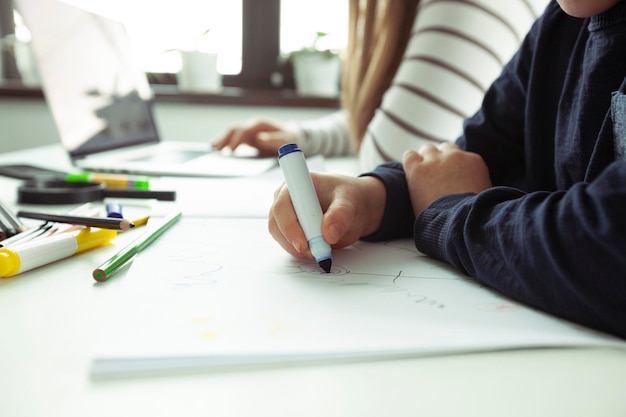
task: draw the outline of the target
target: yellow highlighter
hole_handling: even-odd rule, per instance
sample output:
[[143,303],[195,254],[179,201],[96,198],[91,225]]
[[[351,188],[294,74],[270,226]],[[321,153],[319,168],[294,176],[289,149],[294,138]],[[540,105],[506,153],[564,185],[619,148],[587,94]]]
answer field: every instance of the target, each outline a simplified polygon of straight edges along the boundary
[[12,246],[0,248],[0,277],[6,278],[71,256],[89,249],[107,244],[117,235],[117,231],[108,229],[97,229],[85,228],[74,234],[64,233],[30,241]]

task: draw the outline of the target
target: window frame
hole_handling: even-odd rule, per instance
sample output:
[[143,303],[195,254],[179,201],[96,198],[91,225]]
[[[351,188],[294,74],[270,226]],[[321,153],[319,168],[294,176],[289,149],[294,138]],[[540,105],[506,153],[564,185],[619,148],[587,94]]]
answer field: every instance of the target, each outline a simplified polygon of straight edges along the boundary
[[234,75],[224,75],[223,80],[224,86],[233,86],[245,88],[251,88],[270,89],[274,88],[271,82],[272,74],[276,71],[280,52],[280,0],[242,0],[242,68],[240,74]]
[[[15,32],[15,25],[13,15],[13,4],[12,0],[0,0],[0,41],[4,39],[7,36],[13,35]],[[14,57],[10,50],[6,48],[0,43],[0,49],[2,66],[0,69],[0,79],[17,80],[21,80]]]
[[[245,89],[266,90],[274,90],[286,88],[293,88],[293,78],[289,73],[292,69],[280,63],[280,0],[242,0],[242,65],[240,74],[227,74],[222,77],[223,87],[236,87]],[[149,78],[152,84],[176,84],[176,74],[150,73]],[[272,78],[279,72],[283,82],[278,85],[272,84]]]

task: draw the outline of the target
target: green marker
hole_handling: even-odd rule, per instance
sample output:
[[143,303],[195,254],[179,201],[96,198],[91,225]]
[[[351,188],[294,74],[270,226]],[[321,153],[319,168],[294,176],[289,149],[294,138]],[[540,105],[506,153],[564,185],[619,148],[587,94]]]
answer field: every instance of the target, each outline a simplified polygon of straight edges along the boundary
[[120,251],[93,271],[92,277],[99,282],[105,281],[137,254],[150,245],[151,243],[180,219],[182,214],[179,209],[165,216],[159,223],[148,229],[145,233],[125,247]]
[[117,174],[93,173],[86,172],[84,173],[70,173],[65,175],[65,180],[71,182],[95,182],[104,183],[106,187],[113,188],[123,188],[149,190],[149,178],[141,176],[136,177]]

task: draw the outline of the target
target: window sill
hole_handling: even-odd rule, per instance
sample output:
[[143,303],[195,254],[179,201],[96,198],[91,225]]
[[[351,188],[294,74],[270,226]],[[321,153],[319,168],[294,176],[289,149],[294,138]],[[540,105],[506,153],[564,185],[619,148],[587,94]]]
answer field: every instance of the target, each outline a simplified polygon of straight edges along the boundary
[[[298,96],[294,90],[265,90],[245,89],[234,87],[225,87],[222,93],[218,94],[192,93],[179,92],[175,85],[152,85],[155,96],[155,102],[174,103],[187,103],[229,105],[270,106],[324,108],[340,108],[339,98],[309,97]],[[35,98],[44,98],[41,89],[23,86],[19,83],[6,82],[0,83],[0,97]]]

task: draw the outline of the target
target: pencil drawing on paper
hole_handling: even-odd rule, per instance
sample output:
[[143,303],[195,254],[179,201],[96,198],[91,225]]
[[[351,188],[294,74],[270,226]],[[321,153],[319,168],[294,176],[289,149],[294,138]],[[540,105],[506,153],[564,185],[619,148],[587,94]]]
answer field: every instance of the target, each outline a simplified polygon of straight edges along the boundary
[[[419,274],[403,271],[401,265],[390,264],[384,268],[371,269],[364,267],[350,269],[341,263],[342,251],[338,251],[337,261],[333,265],[329,273],[322,271],[317,263],[305,260],[295,259],[283,264],[276,269],[270,269],[262,265],[257,265],[259,273],[314,280],[318,283],[332,287],[351,288],[368,288],[377,293],[399,296],[411,303],[442,309],[446,307],[446,302],[427,294],[419,285],[419,280],[468,280],[463,276],[452,272],[441,263],[431,260],[427,263],[421,262],[425,266]],[[204,287],[218,284],[222,278],[232,272],[233,267],[215,261],[224,258],[221,247],[215,246],[193,246],[186,242],[187,249],[169,256],[168,262],[178,266],[181,273],[173,282],[172,288],[177,290]],[[384,248],[403,256],[407,253],[411,256],[417,256],[411,241],[391,241],[380,243]],[[370,248],[369,244],[362,245],[358,243],[348,249],[361,255]]]
[[[312,262],[300,262],[296,264],[299,272],[292,272],[292,274],[304,273],[314,277],[319,280],[323,280],[328,284],[341,287],[369,287],[374,288],[382,293],[395,293],[404,295],[410,301],[417,304],[422,304],[432,306],[438,308],[446,308],[444,304],[426,295],[414,291],[403,285],[401,280],[406,279],[410,280],[429,279],[428,277],[416,276],[403,276],[401,270],[394,274],[387,275],[377,273],[353,272],[341,265],[333,265],[329,274],[320,270],[318,265]],[[436,279],[457,279],[449,277],[447,278],[433,278]]]

